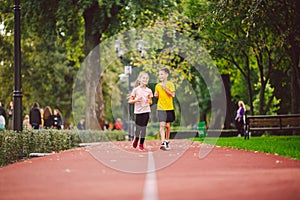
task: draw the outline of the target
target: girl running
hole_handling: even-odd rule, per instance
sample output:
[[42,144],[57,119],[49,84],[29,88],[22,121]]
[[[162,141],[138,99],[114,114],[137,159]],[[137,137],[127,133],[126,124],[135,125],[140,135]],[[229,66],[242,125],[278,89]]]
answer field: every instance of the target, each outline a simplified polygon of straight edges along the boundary
[[136,126],[135,137],[132,144],[133,147],[136,148],[139,141],[139,150],[144,151],[145,151],[144,145],[144,141],[146,136],[146,128],[149,120],[149,116],[151,111],[150,106],[152,104],[152,100],[153,94],[150,88],[147,87],[148,82],[149,80],[149,76],[147,73],[141,72],[138,77],[135,83],[135,86],[131,94],[129,101],[130,104],[134,104],[134,113],[136,117],[135,120]]

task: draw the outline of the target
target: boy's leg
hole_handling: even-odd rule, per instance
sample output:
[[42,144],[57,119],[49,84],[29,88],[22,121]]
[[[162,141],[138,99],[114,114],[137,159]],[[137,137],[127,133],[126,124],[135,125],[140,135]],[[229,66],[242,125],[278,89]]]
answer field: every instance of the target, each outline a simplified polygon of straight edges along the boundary
[[170,122],[167,122],[165,126],[166,126],[166,140],[169,140],[170,138]]
[[166,125],[166,150],[170,150],[171,148],[170,149],[170,145],[169,142],[170,144],[169,138],[170,140],[170,122],[167,122]]
[[166,150],[166,143],[165,138],[166,140],[165,135],[165,129],[164,131],[166,124],[166,122],[160,122],[160,129],[161,143],[160,149],[165,150]]
[[166,122],[160,122],[160,131],[161,141],[164,142],[165,140],[165,130]]

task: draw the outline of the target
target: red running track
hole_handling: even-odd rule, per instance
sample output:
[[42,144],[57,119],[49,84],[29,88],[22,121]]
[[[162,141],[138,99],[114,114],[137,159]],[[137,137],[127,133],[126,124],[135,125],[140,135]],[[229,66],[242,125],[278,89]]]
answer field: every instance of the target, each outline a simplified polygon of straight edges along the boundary
[[12,199],[14,200],[39,199],[51,200],[56,199],[147,199],[155,200],[173,199],[228,199],[232,200],[239,199],[273,199],[300,199],[300,161],[279,156],[220,147],[214,147],[206,157],[199,159],[200,143],[189,143],[184,140],[172,141],[172,151],[163,151],[158,149],[159,141],[146,141],[149,152],[141,152],[131,148],[129,142],[119,142],[114,144],[104,143],[100,145],[69,150],[44,157],[30,159],[0,168],[0,200]]

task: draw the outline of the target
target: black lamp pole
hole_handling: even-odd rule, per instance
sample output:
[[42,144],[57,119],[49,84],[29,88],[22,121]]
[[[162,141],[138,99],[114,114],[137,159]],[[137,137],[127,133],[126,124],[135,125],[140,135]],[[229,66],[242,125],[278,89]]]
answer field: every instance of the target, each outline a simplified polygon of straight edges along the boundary
[[20,0],[14,0],[14,66],[14,90],[13,94],[14,100],[14,130],[19,132],[22,131],[22,99],[21,78],[21,51],[20,30]]

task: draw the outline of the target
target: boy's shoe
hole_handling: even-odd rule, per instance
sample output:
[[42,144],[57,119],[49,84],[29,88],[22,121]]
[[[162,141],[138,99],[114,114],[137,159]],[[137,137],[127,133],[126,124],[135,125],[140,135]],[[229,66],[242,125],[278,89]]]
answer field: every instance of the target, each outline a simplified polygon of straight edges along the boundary
[[145,151],[144,145],[142,144],[139,145],[139,150],[141,151]]
[[136,148],[138,143],[138,139],[135,137],[132,143],[133,148]]
[[166,142],[164,140],[161,144],[160,149],[163,150],[167,150],[166,147]]
[[166,146],[166,150],[170,150],[171,149],[170,146],[170,142],[168,141],[165,142]]

